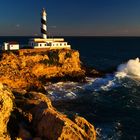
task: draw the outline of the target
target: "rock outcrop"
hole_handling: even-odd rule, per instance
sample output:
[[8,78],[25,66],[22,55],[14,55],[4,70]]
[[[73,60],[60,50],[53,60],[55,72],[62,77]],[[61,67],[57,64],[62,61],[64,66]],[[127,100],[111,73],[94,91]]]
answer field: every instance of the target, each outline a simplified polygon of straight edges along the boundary
[[[96,138],[96,134],[93,126],[83,118],[77,116],[75,117],[71,120],[65,115],[59,112],[53,107],[52,106],[50,99],[49,99],[44,95],[40,93],[37,93],[33,92],[29,94],[31,96],[27,99],[23,101],[25,102],[20,104],[24,105],[22,107],[24,113],[26,111],[31,114],[32,114],[32,119],[28,119],[31,121],[32,127],[31,129],[34,131],[34,137],[37,137],[41,139],[50,140],[95,140]],[[27,110],[27,108],[31,108],[28,111]]]
[[12,93],[8,88],[4,86],[0,83],[0,140],[10,140],[10,138],[7,131],[7,124],[9,120],[11,113],[13,109],[13,103],[14,97]]
[[[59,112],[53,107],[49,98],[45,95],[36,91],[45,90],[43,86],[46,82],[59,79],[64,80],[82,80],[85,75],[85,70],[82,69],[78,51],[70,50],[36,50],[24,50],[12,52],[3,52],[0,57],[0,82],[3,84],[0,84],[0,140],[8,140],[12,139],[21,140],[26,140],[30,139],[37,140],[96,140],[96,135],[94,127],[87,121],[83,118],[78,116],[69,117]],[[13,93],[6,87],[8,86],[13,92]],[[8,132],[7,129],[7,123],[8,125]],[[13,104],[15,105],[13,109]]]
[[[36,92],[32,92],[24,94],[13,94],[7,87],[0,84],[0,136],[0,140],[26,140],[30,139],[35,140],[96,140],[96,135],[94,127],[87,121],[83,118],[78,116],[76,116],[70,119],[65,115],[59,112],[53,107],[49,98],[45,95],[41,93]],[[7,122],[8,124],[8,129],[9,131],[7,133]],[[13,104],[15,104],[15,106],[13,109]],[[12,111],[12,116],[11,114]]]
[[48,81],[49,81],[54,78],[63,78],[61,79],[69,78],[68,81],[70,78],[74,78],[78,80],[79,80],[79,77],[83,77],[85,73],[81,68],[81,66],[79,56],[79,52],[74,50],[49,50],[36,52],[35,50],[32,52],[24,51],[24,53],[18,52],[6,52],[1,54],[0,69],[0,82],[1,82],[8,85],[9,87],[14,88],[27,89],[29,88],[33,89],[38,88],[42,89],[42,83]]

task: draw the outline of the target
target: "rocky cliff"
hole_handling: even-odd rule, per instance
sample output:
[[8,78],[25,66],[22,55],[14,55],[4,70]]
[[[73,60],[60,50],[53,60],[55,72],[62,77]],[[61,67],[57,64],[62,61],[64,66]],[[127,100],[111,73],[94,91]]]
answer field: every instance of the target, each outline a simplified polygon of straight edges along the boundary
[[29,50],[22,50],[11,52],[3,52],[0,56],[0,140],[30,140],[28,139],[37,140],[96,140],[96,135],[94,127],[87,121],[83,118],[78,116],[67,116],[57,111],[52,105],[50,99],[40,92],[44,90],[44,84],[49,81],[64,80],[82,80],[85,76],[85,71],[81,67],[81,63],[79,57],[79,52],[74,50],[44,50],[33,49]]
[[[13,95],[12,93],[7,87],[0,84],[0,105],[1,109],[0,114],[0,139],[3,140],[30,140],[28,139],[37,140],[96,140],[96,134],[93,126],[83,118],[81,117],[75,116],[71,119],[70,119],[65,115],[57,111],[52,105],[50,99],[49,99],[44,95],[42,93],[32,92],[25,94],[15,94]],[[8,124],[8,133],[7,130],[7,122]],[[13,106],[14,103],[14,108]]]
[[0,140],[10,140],[10,138],[7,131],[7,124],[9,120],[11,113],[13,109],[13,103],[14,97],[12,93],[8,88],[4,86],[0,83]]
[[69,79],[78,79],[83,77],[85,73],[85,71],[81,69],[81,66],[79,56],[79,52],[74,50],[39,50],[39,53],[37,50],[33,49],[34,50],[23,50],[16,52],[6,52],[1,54],[0,67],[0,82],[7,85],[11,88],[30,89],[36,89],[42,88],[42,84],[48,81],[54,80],[57,79],[64,79],[62,80]]

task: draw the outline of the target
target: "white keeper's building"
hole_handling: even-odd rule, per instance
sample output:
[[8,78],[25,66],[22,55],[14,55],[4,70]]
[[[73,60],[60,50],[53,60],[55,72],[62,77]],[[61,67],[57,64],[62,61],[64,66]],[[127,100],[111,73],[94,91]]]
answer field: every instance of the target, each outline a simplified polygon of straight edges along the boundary
[[63,40],[65,39],[61,38],[48,39],[38,38],[33,38],[35,39],[30,39],[29,44],[30,47],[35,48],[41,48],[56,49],[61,49],[65,48],[70,49],[71,47],[72,46],[68,45],[68,43]]
[[19,50],[19,43],[15,42],[4,42],[3,47],[2,45],[2,50]]

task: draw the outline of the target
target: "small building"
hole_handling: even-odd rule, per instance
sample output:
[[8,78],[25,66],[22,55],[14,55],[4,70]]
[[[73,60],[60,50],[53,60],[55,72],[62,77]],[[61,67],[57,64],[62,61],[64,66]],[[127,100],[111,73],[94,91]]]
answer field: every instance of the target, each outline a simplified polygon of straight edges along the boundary
[[68,48],[66,49],[70,48],[69,49],[71,48],[70,44],[69,46],[67,42],[59,42],[55,41],[57,42],[52,42],[51,45],[50,49],[56,49],[54,48],[59,49]]
[[63,38],[53,38],[55,39],[51,38],[53,39],[47,38],[48,39],[38,38],[32,38],[34,39],[30,39],[29,42],[29,46],[32,48],[41,48],[56,49],[61,49],[66,48],[64,49],[69,49],[72,47],[66,42],[65,42]]
[[4,42],[3,47],[2,45],[2,50],[19,50],[19,43],[15,42]]
[[33,40],[35,39],[30,39],[29,44],[28,45],[32,48],[49,48],[49,44],[46,42],[42,40],[36,41]]

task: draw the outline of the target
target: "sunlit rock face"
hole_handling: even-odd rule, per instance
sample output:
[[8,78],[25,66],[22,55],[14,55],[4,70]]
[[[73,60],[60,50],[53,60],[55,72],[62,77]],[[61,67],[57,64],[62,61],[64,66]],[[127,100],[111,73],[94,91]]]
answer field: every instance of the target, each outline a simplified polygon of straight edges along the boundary
[[[0,110],[1,108],[0,115],[0,140],[20,139],[24,140],[29,139],[43,139],[60,140],[64,139],[77,140],[96,140],[96,133],[93,125],[92,125],[87,121],[83,118],[78,116],[73,116],[71,119],[67,116],[59,112],[52,106],[51,101],[47,96],[41,93],[37,92],[32,92],[24,94],[17,93],[13,95],[13,94],[7,87],[0,84]],[[16,108],[12,108],[14,103],[15,103]],[[8,128],[9,132],[7,132],[7,122],[8,124]],[[11,114],[12,111],[12,116]],[[18,128],[17,130],[15,129]]]
[[26,100],[26,104],[24,104],[23,107],[24,109],[24,105],[28,108],[28,106],[32,106],[28,112],[30,112],[32,115],[32,122],[31,120],[32,127],[32,131],[33,129],[35,136],[33,137],[38,137],[46,139],[57,140],[67,139],[72,140],[94,140],[96,139],[96,135],[94,127],[88,122],[83,118],[78,116],[73,117],[73,119],[72,120],[68,118],[69,117],[59,112],[53,107],[49,98],[44,95],[40,93],[37,93],[33,92],[35,93],[30,93],[30,97],[33,97],[31,98]]
[[13,99],[14,99],[13,95],[9,89],[5,86],[3,86],[0,82],[0,140],[10,140],[10,138],[7,131],[7,124],[9,120],[11,113],[11,112],[13,109]]
[[84,71],[81,68],[81,66],[79,56],[79,52],[74,50],[45,50],[47,51],[41,50],[36,52],[35,48],[33,51],[28,51],[28,50],[21,53],[20,51],[15,53],[9,52],[11,53],[5,53],[1,54],[0,69],[0,82],[1,82],[8,85],[9,87],[14,88],[18,88],[22,89],[29,88],[34,88],[36,87],[41,89],[42,87],[42,82],[46,82],[47,79],[51,80],[49,79],[56,77],[63,77],[66,75],[73,77],[78,75],[79,76],[84,75]]
[[[87,121],[83,118],[78,116],[69,117],[59,112],[52,106],[51,101],[47,96],[37,91],[25,90],[23,89],[34,88],[42,88],[45,80],[45,82],[51,78],[56,77],[62,77],[66,75],[71,76],[77,76],[84,75],[85,72],[81,69],[79,55],[78,51],[70,50],[50,50],[52,51],[27,52],[29,51],[23,53],[17,52],[16,53],[8,52],[1,54],[0,67],[0,82],[3,82],[0,85],[0,140],[4,140],[17,139],[17,140],[36,139],[43,140],[41,139],[58,140],[66,139],[83,140],[96,140],[96,135],[94,127]],[[13,93],[6,87],[8,86],[12,89]],[[13,104],[16,106],[13,108]],[[7,130],[7,125],[8,127],[8,133]]]

